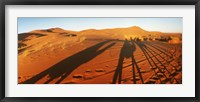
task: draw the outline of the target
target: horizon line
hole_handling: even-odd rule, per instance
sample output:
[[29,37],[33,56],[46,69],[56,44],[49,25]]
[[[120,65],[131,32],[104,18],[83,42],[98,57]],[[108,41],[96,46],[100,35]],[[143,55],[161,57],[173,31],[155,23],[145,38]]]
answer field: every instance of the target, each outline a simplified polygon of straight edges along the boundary
[[[134,25],[136,26],[122,27],[108,28],[90,28],[77,30],[73,29],[68,29],[60,27],[52,27],[48,28],[44,29],[46,28],[42,29],[34,29],[37,30],[44,30],[51,29],[60,28],[60,29],[72,31],[79,32],[86,30],[107,30],[111,29],[109,30],[114,29],[124,29],[133,27],[137,27],[143,30],[151,32],[155,32],[166,33],[181,33],[182,35],[182,32],[167,32],[159,31],[151,30],[153,31],[144,29],[142,27],[138,26]],[[23,32],[19,33],[18,31],[18,34],[31,32],[31,31],[35,31],[33,30],[26,32]]]

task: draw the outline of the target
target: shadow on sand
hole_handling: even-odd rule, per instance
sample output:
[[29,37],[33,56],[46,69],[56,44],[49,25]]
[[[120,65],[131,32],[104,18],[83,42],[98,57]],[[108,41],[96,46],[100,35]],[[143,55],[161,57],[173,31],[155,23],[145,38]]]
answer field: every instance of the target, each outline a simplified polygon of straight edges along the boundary
[[132,65],[133,79],[133,83],[137,84],[136,83],[136,77],[135,73],[136,75],[135,66],[139,74],[140,78],[142,82],[143,83],[144,83],[140,70],[136,62],[134,57],[134,53],[136,49],[136,47],[133,40],[132,41],[132,37],[130,42],[126,39],[124,42],[123,47],[121,49],[119,58],[117,67],[115,72],[114,75],[112,83],[115,84],[117,81],[118,79],[118,84],[121,84],[122,78],[122,72],[124,59],[127,58],[125,59],[131,58],[132,60]]
[[97,56],[102,53],[106,50],[116,44],[114,42],[108,45],[100,50],[98,49],[101,47],[109,42],[110,42],[110,40],[108,41],[101,42],[80,52],[77,53],[63,60],[56,64],[44,71],[27,80],[21,83],[24,84],[31,84],[35,83],[47,75],[49,75],[49,78],[51,78],[44,83],[48,83],[50,82],[56,78],[61,77],[56,83],[58,84],[59,83],[64,80],[67,76],[71,74],[73,70],[74,70],[81,65],[91,60]]
[[[166,75],[165,71],[168,71],[166,72],[170,75],[172,75],[172,74],[166,67],[163,63],[163,62],[158,59],[158,57],[161,57],[159,58],[165,61],[169,64],[168,61],[157,52],[155,51],[151,48],[146,45],[145,44],[147,43],[140,42],[136,42],[136,43],[142,51],[144,54],[149,64],[153,70],[155,74],[156,78],[157,76],[156,80],[160,80],[160,83],[164,84],[165,83],[171,80],[171,78],[168,78],[170,77]],[[147,82],[147,84],[152,84],[155,82]],[[159,78],[164,77],[165,77],[165,80],[162,80]],[[157,74],[159,73],[163,74],[161,76]],[[157,51],[159,51],[164,54],[164,53],[159,50]],[[150,57],[153,56],[154,58],[154,59]],[[176,78],[173,79],[176,80],[178,82]],[[149,57],[150,59],[147,58]],[[151,46],[150,44],[149,46]],[[158,56],[156,56],[157,54]],[[156,70],[157,68],[157,72]],[[172,83],[171,81],[170,83]]]

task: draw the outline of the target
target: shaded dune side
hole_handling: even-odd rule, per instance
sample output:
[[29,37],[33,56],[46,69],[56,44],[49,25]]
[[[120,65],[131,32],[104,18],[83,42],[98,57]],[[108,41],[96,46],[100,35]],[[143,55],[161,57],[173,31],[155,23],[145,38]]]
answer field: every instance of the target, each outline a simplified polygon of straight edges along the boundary
[[113,46],[116,43],[112,43],[107,46],[104,48],[100,50],[98,50],[99,48],[109,42],[111,41],[103,41],[105,42],[101,42],[80,52],[69,57],[63,60],[56,64],[44,71],[29,79],[21,83],[26,84],[31,84],[35,83],[39,80],[47,75],[49,75],[50,79],[45,83],[47,83],[51,81],[56,78],[62,76],[60,77],[62,78],[55,83],[59,83],[65,78],[74,70],[79,66],[91,60],[97,56],[102,53],[107,49]]

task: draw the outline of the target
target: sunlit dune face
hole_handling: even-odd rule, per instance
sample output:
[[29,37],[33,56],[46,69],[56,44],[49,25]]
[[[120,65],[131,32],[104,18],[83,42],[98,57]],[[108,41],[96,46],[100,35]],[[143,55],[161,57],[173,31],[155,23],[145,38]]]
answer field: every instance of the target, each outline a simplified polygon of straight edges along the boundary
[[78,31],[65,30],[60,28],[52,28],[44,30],[36,30],[18,35],[18,83],[21,84],[182,84],[182,34],[174,33],[167,33],[147,31],[137,26],[126,28],[118,28],[97,30],[93,29]]

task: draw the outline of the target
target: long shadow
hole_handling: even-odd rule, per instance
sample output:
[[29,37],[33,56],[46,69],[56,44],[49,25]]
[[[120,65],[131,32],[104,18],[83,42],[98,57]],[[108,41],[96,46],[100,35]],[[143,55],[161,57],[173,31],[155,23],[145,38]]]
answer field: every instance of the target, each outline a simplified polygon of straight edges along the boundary
[[173,55],[169,54],[171,53],[167,54],[166,52],[163,52],[167,49],[164,49],[154,44],[146,43],[147,44],[151,46],[157,50],[161,52],[167,56],[170,56],[168,57],[173,58]]
[[[176,67],[171,64],[170,64],[171,61],[169,61],[165,58],[159,54],[155,51],[152,48],[148,47],[148,49],[155,53],[155,54],[157,54],[160,58],[164,59],[164,61],[166,61],[167,64],[171,66],[176,70],[177,70]],[[173,60],[172,61],[173,61]]]
[[[150,53],[154,56],[156,57],[155,58],[161,65],[162,66],[163,66],[166,71],[171,75],[171,73],[161,61],[155,56],[156,52],[152,49],[150,47],[146,46],[146,50],[150,52],[149,53]],[[158,55],[159,57],[163,59],[170,65],[176,69],[174,70],[178,70],[173,66],[164,58],[160,55]],[[155,54],[151,53],[153,52],[155,53]],[[150,50],[151,50],[152,51],[150,51]]]
[[[98,76],[93,76],[93,77],[88,79],[84,79],[84,80],[88,80],[96,78],[101,76],[115,72],[115,70],[109,70],[111,71],[107,71],[103,74],[97,75]],[[137,65],[142,62],[146,60],[147,60],[146,58],[144,59],[142,59],[136,62]],[[133,65],[131,64],[133,63],[129,64],[125,66],[124,65],[122,69],[130,68],[128,67]],[[134,76],[130,77],[131,78]],[[154,57],[150,57],[152,58]],[[123,78],[122,80],[124,80]],[[118,60],[118,59],[117,58],[117,60]],[[131,60],[131,62],[132,62],[132,61]],[[129,78],[128,77],[128,79],[129,79]],[[149,57],[148,60],[149,58],[150,59]]]
[[[148,54],[146,50],[144,50],[144,48],[142,46],[145,46],[139,42],[135,42],[139,47],[142,51],[144,55],[145,56],[149,64],[151,66],[151,68],[153,68],[153,70],[156,76],[158,76],[157,72],[156,72],[156,69],[154,68],[155,66],[153,66],[153,64],[150,61],[151,60],[153,62],[153,59],[152,59],[153,57],[149,55],[149,53]],[[162,83],[161,79],[158,80]],[[141,45],[142,45],[142,46]],[[149,57],[149,58],[148,57]],[[154,64],[155,64],[155,63]]]
[[[146,46],[145,45],[145,50],[149,52],[152,56],[155,56],[154,58],[158,61],[161,66],[165,68],[163,69],[166,69],[169,74],[171,74],[166,68],[166,67],[155,55],[155,54],[152,53],[152,49],[151,51],[149,50],[150,48]],[[154,53],[155,53],[155,52],[154,51]]]
[[[154,58],[158,61],[161,66],[164,67],[164,71],[165,70],[170,74],[168,75],[172,75],[170,71],[165,67],[167,66],[164,66],[162,62],[154,55],[156,54],[154,54],[148,49],[150,48],[146,46],[145,49],[153,56],[155,56]],[[164,74],[162,75],[164,75],[166,79],[162,82],[166,82],[170,80],[169,76],[167,79],[167,77],[161,69],[156,65],[160,72]],[[176,80],[176,79],[175,78],[175,80]],[[172,83],[172,82],[171,81],[171,83]]]
[[122,73],[123,62],[125,57],[128,58],[126,57],[131,57],[132,53],[132,52],[131,48],[130,50],[131,46],[127,39],[124,41],[123,47],[121,49],[119,58],[117,67],[114,75],[112,83],[115,84],[118,78],[118,82],[120,85],[121,81]]
[[[141,42],[136,42],[136,43],[140,48],[143,52],[150,65],[153,69],[153,70],[156,75],[157,76],[158,76],[157,72],[155,70],[156,68],[162,73],[165,78],[167,78],[167,77],[157,65],[153,59],[151,57],[146,49],[147,46],[143,43]],[[147,56],[149,56],[152,62],[151,64],[150,60],[148,60]],[[163,82],[159,79],[161,83]],[[152,55],[155,57],[157,56]],[[153,65],[154,63],[154,67]],[[152,63],[153,63],[153,64],[152,65]]]
[[62,80],[68,76],[71,72],[84,63],[85,63],[91,60],[97,56],[102,53],[107,49],[113,46],[116,43],[112,43],[100,50],[97,50],[101,47],[111,41],[103,41],[105,42],[101,42],[80,52],[77,53],[63,60],[56,64],[44,71],[27,80],[22,83],[25,84],[31,84],[35,83],[39,80],[47,75],[49,75],[49,79],[50,78],[47,82],[44,83],[48,83],[54,79],[60,77],[61,75],[61,79],[55,83],[58,83],[62,81]]
[[[142,83],[144,83],[142,76],[142,75],[139,68],[134,56],[134,55],[131,56],[132,60],[132,64],[133,70],[136,69],[134,67],[134,63],[135,65],[137,70],[140,77]],[[131,43],[134,50],[133,53],[136,49],[136,46],[134,41],[133,41],[131,37]],[[135,78],[135,71],[133,74],[133,77]],[[134,79],[133,78],[134,82],[135,83],[136,83],[136,79]]]
[[[176,73],[173,73],[173,74],[166,67],[165,65],[163,65],[163,63],[152,52],[154,52],[156,54],[158,53],[154,51],[153,49],[150,48],[151,48],[146,46],[146,50],[148,50],[152,55],[155,56],[156,59],[161,64],[161,66],[163,66],[164,68],[170,74],[170,76],[173,76],[173,74],[176,74]],[[176,67],[173,66],[173,65],[170,64],[167,60],[162,57],[161,55],[158,55],[161,58],[164,59],[168,64],[171,65],[173,68],[175,68],[175,70],[177,71]],[[177,83],[179,83],[176,78],[174,78],[177,81]],[[170,79],[166,79],[166,81]],[[152,50],[150,51],[150,50]],[[151,51],[153,51],[151,52]]]
[[123,62],[125,58],[131,58],[132,60],[133,79],[133,83],[136,83],[135,69],[134,65],[135,65],[137,69],[140,76],[140,78],[142,82],[143,83],[144,83],[143,80],[142,76],[140,72],[140,70],[137,64],[133,55],[133,54],[136,49],[135,44],[131,42],[131,45],[127,39],[124,41],[123,47],[121,49],[119,58],[117,67],[115,71],[112,83],[115,84],[117,81],[118,78],[118,83],[121,84],[122,76],[122,74]]
[[[172,56],[174,56],[172,51],[171,53],[169,49],[175,49],[173,48],[177,45],[174,44],[172,45],[164,43],[165,44],[161,44],[162,42],[159,43],[155,42],[151,42],[150,45],[156,46],[155,47],[160,49],[170,54],[170,56],[174,57]],[[148,41],[148,43],[149,43],[149,42]]]
[[[165,69],[169,74],[171,76],[173,76],[173,74],[167,69],[165,65],[163,65],[163,64],[155,55],[156,53],[157,54],[154,50],[147,46],[145,46],[145,50],[149,52],[152,56],[154,56],[154,58],[158,61],[160,65],[164,67],[164,71]],[[159,69],[160,72],[163,73],[164,77],[165,75],[166,79],[162,81],[165,83],[165,82],[170,81],[172,83],[170,80],[172,79],[168,77],[168,79],[166,76],[164,73],[165,72],[162,72],[158,66],[156,65]],[[176,81],[178,82],[176,83],[179,83],[175,77],[174,79]],[[163,60],[164,58],[163,57],[159,55],[159,58],[160,56]],[[151,53],[154,52],[155,54]],[[175,72],[174,74],[176,74]],[[150,52],[150,50],[151,50],[151,51]]]

